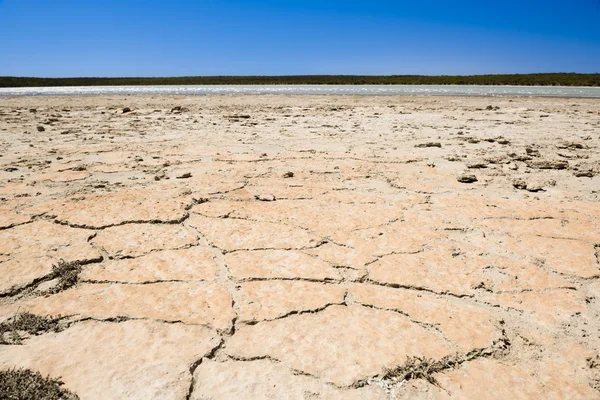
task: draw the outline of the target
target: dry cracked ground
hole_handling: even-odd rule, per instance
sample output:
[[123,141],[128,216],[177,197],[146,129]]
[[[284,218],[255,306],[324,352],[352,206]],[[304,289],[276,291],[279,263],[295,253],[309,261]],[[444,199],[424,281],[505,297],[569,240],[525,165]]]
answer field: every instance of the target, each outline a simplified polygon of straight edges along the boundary
[[179,97],[25,97],[0,100],[0,370],[26,369],[64,382],[64,387],[82,399],[456,399],[503,398],[591,399],[600,397],[600,104],[599,100],[519,98],[236,96]]

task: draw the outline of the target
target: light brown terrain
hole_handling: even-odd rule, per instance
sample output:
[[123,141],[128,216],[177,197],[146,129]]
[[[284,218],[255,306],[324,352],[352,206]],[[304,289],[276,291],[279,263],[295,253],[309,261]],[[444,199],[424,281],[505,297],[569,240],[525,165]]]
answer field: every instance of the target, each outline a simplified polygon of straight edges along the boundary
[[[203,97],[40,97],[0,98],[0,323],[27,311],[40,316],[61,316],[59,331],[9,332],[0,340],[0,369],[23,367],[57,378],[82,399],[527,399],[587,399],[600,398],[600,101],[587,99],[404,97],[209,96]],[[72,274],[68,283],[59,265]]]

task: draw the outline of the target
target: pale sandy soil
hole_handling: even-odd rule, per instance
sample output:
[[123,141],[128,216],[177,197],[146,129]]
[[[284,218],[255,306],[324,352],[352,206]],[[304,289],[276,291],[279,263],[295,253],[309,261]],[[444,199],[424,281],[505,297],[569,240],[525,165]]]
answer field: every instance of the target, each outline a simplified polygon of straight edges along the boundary
[[[82,399],[444,399],[600,398],[600,101],[571,99],[408,97],[327,97],[283,96],[145,97],[0,97],[0,322],[20,313],[61,316],[62,331],[23,335],[23,345],[0,344],[0,369],[23,366],[61,380]],[[429,382],[414,375],[400,380],[385,372],[404,365],[409,357],[428,358],[438,367]],[[77,285],[62,289],[53,267],[61,261],[82,266]],[[475,175],[477,182],[459,183],[462,174]],[[441,147],[418,147],[432,141]],[[188,108],[173,114],[175,105]]]

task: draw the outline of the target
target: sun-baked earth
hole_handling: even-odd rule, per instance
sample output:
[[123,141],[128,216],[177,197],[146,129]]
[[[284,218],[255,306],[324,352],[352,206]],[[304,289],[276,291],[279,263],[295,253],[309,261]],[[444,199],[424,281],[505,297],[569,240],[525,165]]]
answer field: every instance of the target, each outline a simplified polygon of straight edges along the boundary
[[65,389],[84,399],[502,399],[548,398],[591,399],[600,398],[600,104],[599,100],[519,98],[236,96],[176,97],[29,97],[0,99],[0,348],[0,370],[26,369],[63,382]]

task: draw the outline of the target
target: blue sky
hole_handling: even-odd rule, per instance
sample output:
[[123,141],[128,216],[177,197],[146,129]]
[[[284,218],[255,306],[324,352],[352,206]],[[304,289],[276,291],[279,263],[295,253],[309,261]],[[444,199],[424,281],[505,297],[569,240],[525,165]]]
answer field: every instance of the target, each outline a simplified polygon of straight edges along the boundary
[[220,0],[119,0],[0,0],[0,76],[162,76],[229,75],[350,74],[386,75],[391,74],[422,74],[426,75],[500,73],[562,72],[600,72],[600,0],[503,0],[498,1],[444,0],[389,1],[385,0]]

